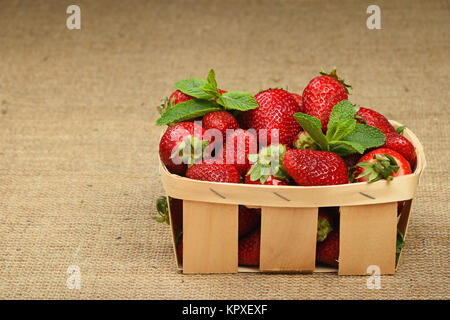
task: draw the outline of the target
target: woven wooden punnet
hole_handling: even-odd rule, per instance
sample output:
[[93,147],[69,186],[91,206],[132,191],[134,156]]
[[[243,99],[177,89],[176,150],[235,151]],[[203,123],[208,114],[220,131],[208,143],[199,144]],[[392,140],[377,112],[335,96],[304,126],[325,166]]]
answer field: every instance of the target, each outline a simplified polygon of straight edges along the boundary
[[[243,184],[217,183],[193,180],[169,173],[162,165],[161,178],[167,197],[183,199],[183,264],[177,256],[178,268],[185,273],[230,273],[250,271],[263,272],[317,272],[334,270],[325,268],[316,268],[315,262],[318,207],[340,206],[340,249],[338,275],[366,275],[368,266],[377,265],[382,274],[393,274],[396,269],[396,239],[397,229],[406,235],[412,200],[422,172],[425,166],[425,159],[422,145],[413,132],[405,128],[404,135],[415,145],[417,156],[417,164],[413,174],[397,177],[390,182],[383,180],[373,183],[357,183],[333,186],[266,186]],[[238,204],[261,208],[261,233],[260,264],[259,268],[238,268]],[[174,249],[176,254],[175,240],[176,226],[180,226],[180,219],[171,208],[170,212]],[[397,201],[407,200],[399,219],[397,215]],[[399,126],[397,122],[391,121],[395,128]]]

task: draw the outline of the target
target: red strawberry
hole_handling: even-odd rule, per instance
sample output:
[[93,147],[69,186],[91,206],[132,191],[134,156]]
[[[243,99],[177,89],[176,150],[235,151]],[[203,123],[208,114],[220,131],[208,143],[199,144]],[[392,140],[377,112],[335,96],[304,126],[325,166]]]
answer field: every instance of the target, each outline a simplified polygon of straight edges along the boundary
[[295,93],[291,93],[291,94],[294,98],[299,106],[299,112],[300,112],[304,113],[305,111],[303,104],[303,100],[302,95]]
[[192,179],[206,181],[218,182],[229,183],[240,183],[240,176],[235,166],[230,164],[224,164],[218,163],[214,161],[203,161],[195,164],[186,170],[186,177]]
[[247,236],[240,240],[239,239],[238,254],[238,264],[245,266],[258,266],[260,258],[260,229],[258,228]]
[[195,98],[184,93],[179,90],[176,90],[170,95],[169,100],[172,106],[173,106],[179,103],[188,101],[193,99]]
[[365,122],[366,124],[377,128],[385,134],[385,135],[389,133],[396,133],[396,131],[394,127],[389,123],[388,119],[381,114],[373,110],[367,108],[363,108],[361,106],[356,114],[356,119],[360,121],[361,122]]
[[319,208],[318,218],[317,233],[317,241],[321,242],[325,240],[330,232],[333,230],[333,218],[330,212],[328,211],[324,208]]
[[255,229],[260,223],[261,217],[261,209],[257,208],[249,208],[245,206],[241,205],[239,205],[239,215],[238,219],[239,223],[239,237],[241,237],[247,234],[251,231]]
[[233,130],[239,128],[238,123],[236,119],[230,113],[223,111],[214,111],[216,112],[211,112],[207,114],[203,117],[202,124],[204,130],[215,129],[219,130],[222,134],[223,138],[223,144],[226,140],[226,130],[231,129]]
[[333,231],[328,234],[326,239],[322,242],[317,242],[316,257],[316,261],[325,264],[336,267],[338,266],[339,250],[339,231]]
[[235,165],[240,175],[243,176],[247,173],[249,162],[248,155],[251,153],[256,153],[257,147],[257,141],[256,136],[248,131],[241,129],[237,129],[227,136],[226,143],[223,148],[221,155],[224,163],[231,164]]
[[362,155],[358,153],[353,153],[355,154],[348,155],[343,157],[344,162],[346,163],[347,167],[352,167],[356,165],[356,164],[362,156]]
[[337,76],[335,68],[332,71],[329,75],[321,71],[321,75],[311,80],[303,92],[302,100],[305,113],[318,118],[321,122],[323,131],[326,131],[327,126],[332,109],[338,102],[348,99],[348,92],[347,88],[351,87],[347,85]]
[[411,168],[415,166],[416,160],[416,155],[415,148],[411,142],[403,136],[395,132],[390,133],[386,134],[386,139],[385,143],[383,147],[391,149],[400,153],[403,157],[407,159],[410,164]]
[[[162,99],[165,101],[162,106],[161,105],[158,109],[161,114],[171,107],[172,107],[180,103],[195,99],[196,98],[186,94],[179,90],[177,90],[172,93],[168,99],[166,98]],[[227,92],[227,91],[220,89],[218,89],[219,93],[222,94]],[[217,99],[212,100],[215,102],[216,100]]]
[[283,164],[287,174],[291,176],[298,185],[310,186],[319,185],[331,185],[344,184],[348,183],[347,168],[343,159],[336,154],[331,152],[324,151],[302,150],[292,149],[287,151],[284,157]]
[[395,177],[403,175],[411,174],[411,168],[409,163],[402,155],[395,151],[387,148],[379,148],[364,155],[357,163],[355,171],[356,180],[359,182],[365,182],[363,181],[374,182],[382,179],[391,180]]
[[[268,89],[257,94],[255,98],[259,106],[258,108],[248,111],[243,114],[241,119],[244,127],[254,129],[258,132],[258,136],[262,145],[267,145],[271,143],[271,134],[274,134],[274,139],[278,139],[278,142],[282,144],[290,144],[295,136],[300,130],[300,126],[293,116],[296,113],[300,111],[299,107],[293,96],[287,91],[280,89]],[[262,130],[267,130],[265,135]]]
[[[159,152],[161,160],[168,170],[172,173],[182,175],[185,173],[188,163],[192,163],[199,158],[201,158],[201,154],[194,154],[192,149],[199,148],[202,150],[209,144],[210,141],[202,140],[204,131],[202,127],[192,122],[181,122],[170,127],[169,126],[160,141],[159,148]],[[190,151],[186,154],[184,153]]]
[[[288,183],[284,180],[282,180],[273,176],[274,175],[269,175],[264,183],[264,185],[288,185]],[[257,184],[261,185],[261,184],[260,180],[253,181],[250,179],[250,175],[246,175],[245,178],[245,183],[248,184]]]

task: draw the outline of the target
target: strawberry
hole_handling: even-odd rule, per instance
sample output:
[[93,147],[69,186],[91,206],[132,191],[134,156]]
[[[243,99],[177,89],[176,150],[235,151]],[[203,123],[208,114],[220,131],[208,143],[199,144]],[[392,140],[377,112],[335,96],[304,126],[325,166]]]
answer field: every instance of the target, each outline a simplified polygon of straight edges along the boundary
[[386,134],[391,133],[396,133],[395,129],[390,123],[386,117],[379,113],[371,109],[365,108],[360,107],[357,112],[355,117],[358,121],[377,128],[386,135]]
[[[288,92],[282,89],[268,89],[257,94],[255,97],[259,107],[248,111],[243,114],[241,119],[242,127],[255,129],[258,133],[260,141],[260,145],[269,145],[272,141],[271,133],[274,139],[278,139],[278,142],[282,144],[290,144],[295,136],[300,130],[300,125],[293,117],[294,114],[300,111],[299,107],[293,96]],[[277,141],[273,141],[275,144]]]
[[283,162],[284,167],[288,175],[291,176],[298,185],[310,186],[319,185],[335,185],[348,183],[347,168],[343,159],[333,152],[324,151],[302,150],[293,149],[286,151]]
[[416,155],[415,148],[411,142],[403,136],[395,132],[391,132],[386,135],[386,139],[385,143],[383,147],[396,151],[402,155],[403,157],[407,159],[410,164],[411,168],[415,166],[416,160]]
[[338,78],[338,77],[334,68],[328,75],[322,71],[321,75],[311,80],[304,90],[302,95],[303,107],[306,114],[316,117],[321,121],[322,130],[326,131],[329,120],[330,114],[333,108],[338,102],[348,99],[348,88],[352,88],[350,86],[345,84],[343,80]]
[[239,205],[239,214],[238,218],[239,224],[239,236],[240,238],[256,228],[260,223],[261,219],[261,209],[257,208],[249,208],[245,206],[241,205]]
[[202,157],[203,150],[211,142],[207,140],[203,140],[204,129],[193,122],[182,122],[167,128],[160,141],[159,148],[159,154],[162,162],[171,173],[182,175],[185,173],[188,164],[192,164],[196,160]]
[[253,184],[284,185],[288,185],[289,178],[283,166],[283,159],[286,152],[289,148],[282,144],[275,145],[271,144],[270,146],[261,149],[258,154],[251,154],[248,156],[249,160],[253,163],[251,167],[247,172],[245,182]]
[[316,261],[325,264],[336,267],[338,266],[339,250],[339,231],[333,231],[328,234],[326,239],[322,242],[317,242],[316,255]]
[[245,266],[258,266],[260,258],[260,230],[259,228],[240,240],[239,239],[238,254],[238,264]]
[[333,230],[333,217],[331,213],[325,208],[319,208],[318,218],[317,233],[317,241],[321,242],[325,240],[330,232]]
[[169,98],[165,97],[162,99],[163,103],[159,106],[157,108],[158,112],[162,115],[163,114],[169,109],[176,105],[176,104],[194,99],[195,98],[184,93],[179,90],[176,90],[171,94]]
[[206,181],[228,183],[240,183],[240,177],[239,173],[234,165],[228,164],[218,163],[214,161],[205,161],[196,163],[187,169],[186,173],[186,177],[192,179]]
[[303,104],[303,100],[302,95],[295,93],[291,93],[292,97],[293,96],[297,103],[299,107],[299,112],[303,112],[304,114],[305,110]]
[[214,111],[216,112],[211,112],[207,114],[203,117],[202,124],[204,131],[211,129],[216,129],[220,131],[223,137],[223,144],[226,140],[226,130],[231,129],[233,130],[239,128],[238,123],[234,116],[227,112],[223,111]]
[[251,153],[255,153],[257,149],[257,139],[255,135],[250,132],[246,130],[241,129],[237,129],[227,136],[226,142],[222,150],[221,155],[224,163],[236,165],[235,166],[241,176],[243,176],[247,173],[249,165],[249,161],[248,156]]
[[[266,185],[288,185],[288,182],[284,180],[280,179],[277,178],[272,175],[268,175],[267,178],[263,184]],[[262,184],[260,180],[253,181],[250,179],[250,175],[246,175],[245,178],[245,183],[248,184],[257,184],[261,185]]]
[[355,154],[348,155],[343,157],[344,162],[346,163],[347,167],[352,167],[356,165],[356,164],[362,156],[362,155],[358,153],[353,153]]
[[374,182],[382,179],[391,180],[395,177],[403,175],[411,174],[411,168],[409,163],[402,155],[395,151],[387,148],[379,148],[364,155],[357,163],[355,171],[356,180],[359,182]]
[[179,103],[188,101],[193,99],[195,98],[184,93],[179,90],[175,90],[171,95],[170,94],[169,101],[171,104],[173,106]]

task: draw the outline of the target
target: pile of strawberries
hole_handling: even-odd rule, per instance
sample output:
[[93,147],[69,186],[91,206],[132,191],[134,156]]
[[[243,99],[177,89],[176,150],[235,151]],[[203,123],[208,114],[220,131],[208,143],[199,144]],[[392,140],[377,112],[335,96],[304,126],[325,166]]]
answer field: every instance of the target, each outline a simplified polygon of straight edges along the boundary
[[[395,129],[383,115],[371,109],[357,106],[347,100],[351,87],[338,77],[335,69],[329,73],[323,72],[309,82],[301,95],[278,88],[263,90],[255,95],[241,91],[226,91],[218,88],[214,71],[211,70],[206,80],[194,78],[180,81],[175,84],[176,89],[159,109],[161,116],[157,121],[157,125],[169,125],[159,144],[160,159],[169,172],[192,179],[224,183],[240,183],[270,185],[319,186],[344,184],[358,182],[374,182],[382,179],[391,180],[395,177],[412,173],[416,163],[416,152],[411,142],[402,135],[403,127]],[[239,216],[240,222],[239,263],[243,265],[259,265],[259,210],[240,206]],[[336,265],[339,236],[337,229],[338,217],[331,208],[321,208],[319,216],[318,245],[317,260],[330,265]],[[251,220],[251,227],[243,225]]]

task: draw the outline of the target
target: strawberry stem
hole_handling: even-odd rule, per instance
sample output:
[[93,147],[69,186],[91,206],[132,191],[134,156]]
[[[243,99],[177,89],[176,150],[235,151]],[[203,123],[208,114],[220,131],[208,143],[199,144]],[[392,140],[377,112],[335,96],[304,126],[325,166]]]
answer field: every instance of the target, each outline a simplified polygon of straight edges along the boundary
[[366,169],[355,179],[359,179],[367,176],[369,183],[378,181],[384,179],[389,181],[393,180],[393,174],[398,172],[399,167],[395,159],[391,155],[387,154],[376,154],[372,157],[376,162],[367,161],[358,163],[356,166]]
[[346,84],[344,79],[338,77],[336,69],[336,67],[334,67],[331,72],[327,73],[325,72],[323,68],[321,69],[320,73],[321,75],[325,75],[335,79],[343,85],[348,95],[349,93],[350,95],[352,88],[352,86],[348,84]]

